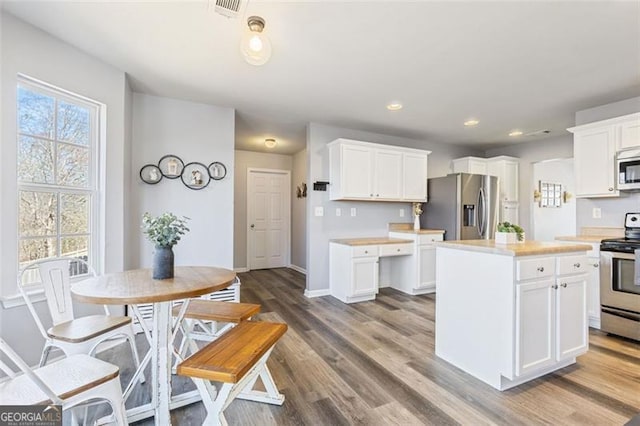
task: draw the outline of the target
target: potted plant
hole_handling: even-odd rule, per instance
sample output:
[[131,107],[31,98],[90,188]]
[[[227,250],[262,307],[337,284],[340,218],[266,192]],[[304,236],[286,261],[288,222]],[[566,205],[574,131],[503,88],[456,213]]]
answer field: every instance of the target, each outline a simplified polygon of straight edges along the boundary
[[155,245],[155,250],[153,262],[153,279],[162,279],[173,278],[174,274],[174,255],[172,248],[189,229],[186,225],[186,221],[190,219],[186,217],[179,218],[175,215],[171,213],[165,213],[157,217],[153,217],[148,213],[144,213],[142,220],[142,229],[148,240]]
[[495,242],[499,244],[511,244],[519,242],[524,242],[524,230],[520,226],[506,222],[502,222],[497,224],[497,231],[495,234]]

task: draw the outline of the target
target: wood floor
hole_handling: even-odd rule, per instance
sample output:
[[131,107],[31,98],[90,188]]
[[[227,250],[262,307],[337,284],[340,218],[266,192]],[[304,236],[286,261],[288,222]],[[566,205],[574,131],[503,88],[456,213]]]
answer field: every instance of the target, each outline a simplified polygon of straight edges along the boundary
[[[276,346],[268,364],[279,389],[287,397],[282,407],[237,400],[226,409],[225,414],[230,425],[337,425],[358,424],[373,425],[454,424],[475,425],[490,424],[513,425],[550,424],[557,425],[622,425],[640,413],[640,344],[591,330],[589,352],[578,358],[577,364],[504,392],[496,390],[436,357],[434,353],[434,323],[435,295],[408,296],[392,289],[382,289],[376,301],[346,305],[329,296],[311,299],[304,298],[305,277],[289,269],[272,269],[239,274],[241,281],[241,301],[262,304],[262,312],[257,319],[286,322],[290,329]],[[171,412],[173,425],[200,425],[205,413],[201,402]],[[177,380],[175,386],[188,388],[191,384]],[[136,398],[148,399],[148,395],[137,395]],[[153,424],[151,419],[137,424]]]

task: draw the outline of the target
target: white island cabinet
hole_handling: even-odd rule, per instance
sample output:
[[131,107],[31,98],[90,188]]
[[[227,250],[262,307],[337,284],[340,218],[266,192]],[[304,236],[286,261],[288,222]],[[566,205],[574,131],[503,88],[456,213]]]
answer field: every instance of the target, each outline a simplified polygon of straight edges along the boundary
[[592,247],[584,244],[546,243],[531,241],[523,244],[499,245],[491,240],[438,242],[436,256],[436,355],[499,390],[505,390],[574,363],[577,356],[588,351],[587,279],[588,267],[587,252]]

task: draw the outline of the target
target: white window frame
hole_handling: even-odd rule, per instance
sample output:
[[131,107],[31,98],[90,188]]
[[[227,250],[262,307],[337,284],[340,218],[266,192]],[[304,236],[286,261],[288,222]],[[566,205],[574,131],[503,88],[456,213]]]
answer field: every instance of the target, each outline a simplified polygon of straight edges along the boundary
[[[20,241],[35,238],[42,238],[42,236],[32,237],[24,237],[19,234],[19,215],[20,191],[42,191],[56,194],[57,199],[57,233],[50,236],[56,239],[58,257],[61,256],[61,238],[74,235],[62,234],[60,224],[60,194],[88,194],[90,203],[88,232],[89,238],[89,255],[87,261],[99,273],[103,271],[104,260],[104,233],[102,229],[104,209],[102,207],[103,202],[102,191],[104,170],[102,161],[103,137],[104,133],[102,125],[105,105],[88,98],[23,75],[18,75],[16,90],[20,87],[54,98],[54,132],[53,139],[34,135],[34,137],[53,142],[56,149],[58,144],[76,146],[67,142],[57,140],[57,103],[61,100],[86,107],[90,112],[90,121],[91,133],[88,147],[89,153],[89,187],[76,187],[53,184],[41,183],[21,182],[16,174],[17,189],[16,194],[16,222],[17,236],[15,250],[18,256],[17,271],[20,271],[19,247]],[[19,139],[23,135],[16,121],[16,166],[18,165],[19,145]],[[16,119],[18,119],[18,102],[16,97]],[[54,178],[56,175],[57,163],[54,161]]]

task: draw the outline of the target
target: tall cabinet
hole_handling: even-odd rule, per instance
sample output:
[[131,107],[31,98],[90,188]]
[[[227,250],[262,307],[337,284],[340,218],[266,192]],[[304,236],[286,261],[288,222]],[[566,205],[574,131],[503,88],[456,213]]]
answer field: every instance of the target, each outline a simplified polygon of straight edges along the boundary
[[636,113],[606,120],[586,124],[567,129],[574,134],[574,170],[576,182],[576,197],[581,198],[615,197],[620,196],[616,186],[617,173],[615,169],[615,155],[618,150],[639,145],[640,141],[640,113]]

